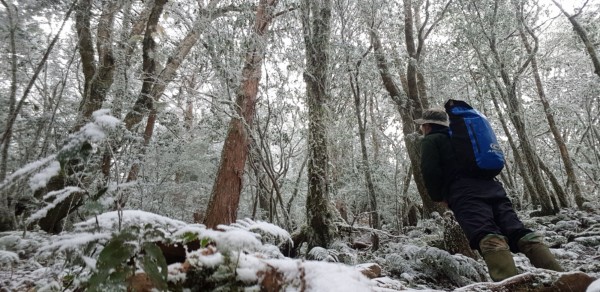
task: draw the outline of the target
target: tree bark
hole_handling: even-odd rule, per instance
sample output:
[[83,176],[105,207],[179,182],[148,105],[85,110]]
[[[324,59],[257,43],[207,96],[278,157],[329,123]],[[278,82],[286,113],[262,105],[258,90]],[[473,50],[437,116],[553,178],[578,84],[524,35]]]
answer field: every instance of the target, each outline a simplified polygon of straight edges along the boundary
[[[407,93],[408,97],[408,103],[407,110],[404,112],[412,119],[414,119],[421,116],[422,111],[424,107],[421,103],[419,95],[419,88],[417,78],[417,64],[419,56],[417,55],[417,51],[413,34],[415,33],[413,28],[414,24],[411,0],[403,0],[404,6],[404,29],[405,43],[409,58],[406,70],[406,74],[408,89]],[[414,124],[412,121],[408,124],[402,125],[407,128],[410,124],[410,132],[414,132],[415,128]]]
[[308,192],[306,200],[307,224],[305,230],[309,248],[316,246],[327,247],[333,239],[333,218],[332,211],[330,206],[328,168],[329,159],[326,130],[327,118],[327,102],[329,98],[330,79],[329,62],[330,57],[331,7],[331,0],[316,1],[301,0],[301,13],[306,59],[306,68],[303,76],[306,84],[306,90],[308,110]]
[[242,179],[248,154],[249,139],[247,126],[252,125],[255,112],[255,107],[258,87],[262,72],[262,63],[265,53],[268,27],[272,20],[277,0],[260,0],[256,15],[256,19],[254,27],[255,39],[251,48],[247,53],[244,67],[242,71],[242,82],[237,92],[236,103],[236,116],[231,119],[227,136],[225,140],[221,156],[221,162],[211,194],[204,223],[207,227],[214,228],[219,224],[227,224],[234,223],[237,218],[237,212],[242,186]]
[[90,91],[91,83],[95,75],[96,69],[94,56],[95,54],[91,29],[91,16],[92,4],[91,0],[83,0],[78,2],[75,18],[75,26],[78,38],[78,47],[80,55],[81,65],[84,80],[84,84],[80,106],[80,111],[82,110]]
[[138,100],[135,103],[132,111],[127,114],[124,120],[126,128],[130,130],[141,121],[144,115],[152,110],[153,106],[153,99],[151,95],[151,91],[153,86],[157,80],[156,75],[156,70],[157,62],[154,57],[154,51],[156,48],[156,43],[153,36],[157,29],[159,19],[162,13],[167,0],[156,0],[147,22],[142,47],[142,55],[143,81],[142,86]]
[[118,44],[115,55],[115,76],[113,94],[114,97],[112,103],[111,114],[115,117],[121,119],[123,115],[123,101],[128,94],[129,82],[128,70],[131,68],[132,60],[132,55],[137,45],[136,36],[143,35],[151,12],[155,2],[148,1],[143,9],[136,18],[132,18],[133,4],[134,0],[126,0],[122,10],[121,24],[122,30],[119,36]]
[[82,63],[82,68],[84,75],[84,91],[82,101],[80,107],[78,120],[71,132],[75,132],[88,122],[92,116],[93,112],[101,108],[112,85],[115,68],[115,60],[113,55],[112,42],[112,35],[115,16],[120,6],[120,1],[106,3],[98,22],[98,26],[96,40],[96,50],[98,54],[98,65],[96,66],[94,59],[94,52],[90,27],[90,20],[92,7],[91,0],[84,0],[79,5],[76,20],[76,25],[79,38],[79,47]]
[[552,203],[550,199],[550,195],[540,172],[540,168],[538,163],[537,156],[534,146],[531,140],[522,117],[524,117],[524,111],[519,100],[517,98],[514,86],[517,78],[515,78],[512,84],[504,84],[510,86],[510,87],[504,96],[509,112],[513,113],[510,117],[516,130],[517,135],[520,141],[520,147],[522,150],[526,162],[528,173],[531,177],[541,208],[540,212],[535,213],[541,215],[551,215],[555,214],[559,211],[552,207]]
[[[125,119],[125,125],[128,130],[132,130],[133,126],[137,124],[142,118],[145,113],[148,112],[148,117],[143,136],[142,154],[149,143],[152,136],[157,115],[157,111],[154,107],[154,98],[151,93],[153,88],[157,82],[156,72],[157,62],[155,58],[156,42],[153,35],[157,32],[158,22],[163,12],[167,0],[156,0],[149,17],[146,26],[142,49],[143,82],[139,97],[134,106],[132,111],[128,113]],[[134,162],[130,169],[127,178],[127,182],[136,181],[141,166],[140,162]],[[119,208],[126,204],[127,198],[120,198],[117,202],[117,207]]]

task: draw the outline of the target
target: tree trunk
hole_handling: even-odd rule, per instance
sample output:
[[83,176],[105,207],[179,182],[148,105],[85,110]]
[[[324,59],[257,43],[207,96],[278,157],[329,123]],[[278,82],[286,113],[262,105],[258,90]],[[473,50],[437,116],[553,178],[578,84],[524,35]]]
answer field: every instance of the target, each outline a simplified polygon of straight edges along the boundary
[[417,50],[415,46],[413,27],[414,26],[413,19],[411,0],[403,0],[404,6],[404,32],[406,48],[410,59],[409,59],[406,70],[406,74],[408,89],[407,93],[408,97],[408,107],[404,114],[408,114],[408,116],[411,120],[409,124],[402,125],[405,127],[409,126],[410,132],[412,132],[416,129],[412,120],[418,117],[420,117],[424,106],[421,103],[419,95],[419,88],[417,78],[417,63],[418,61]]
[[[352,91],[352,94],[354,98],[354,110],[357,121],[362,158],[361,163],[361,168],[365,177],[367,192],[369,201],[371,224],[372,228],[380,229],[378,208],[377,207],[377,198],[373,181],[371,174],[371,168],[367,151],[366,130],[366,124],[367,116],[365,111],[364,120],[361,114],[361,96],[360,87],[358,81],[359,71],[362,60],[368,53],[370,51],[370,47],[369,50],[363,54],[362,58],[357,61],[355,65],[351,65],[348,54],[346,57],[346,62],[349,69],[349,80]],[[369,101],[365,100],[365,104]]]
[[[104,8],[98,24],[97,48],[99,56],[99,70],[95,64],[93,44],[90,26],[90,20],[92,5],[91,1],[81,1],[77,6],[76,23],[82,67],[84,78],[84,91],[77,121],[70,131],[76,133],[91,117],[93,112],[101,108],[112,82],[112,78],[114,70],[114,59],[112,55],[112,34],[114,18],[120,3],[107,3]],[[43,219],[39,220],[38,225],[46,232],[57,233],[62,230],[61,221],[74,210],[83,204],[82,200],[84,192],[77,192],[70,195],[68,199],[63,200],[47,212]],[[81,177],[75,179],[71,178],[79,169],[80,159],[68,159],[60,166],[64,169],[56,176],[51,179],[47,187],[41,191],[36,192],[36,197],[43,197],[45,193],[59,190],[67,186],[76,186],[81,184],[83,180]],[[82,147],[76,150],[82,153],[88,153],[84,148],[91,147],[88,143],[84,143]]]
[[[61,26],[46,49],[44,54],[38,63],[18,103],[16,101],[17,84],[16,75],[17,57],[16,52],[15,37],[16,23],[14,18],[17,10],[10,6],[3,0],[0,2],[6,7],[9,20],[10,30],[9,37],[11,56],[11,73],[12,75],[8,118],[0,142],[1,151],[0,154],[0,181],[3,181],[6,175],[7,169],[8,152],[12,137],[14,124],[34,84],[43,68],[46,66],[46,62],[58,39],[66,23],[75,7],[76,1],[71,4],[63,19]],[[14,207],[14,203],[9,204],[8,199],[8,194],[3,193],[0,199],[0,214],[3,218],[0,222],[0,231],[5,227],[9,228],[15,226]]]
[[515,163],[523,180],[523,184],[525,185],[525,188],[530,195],[535,198],[536,203],[538,201],[534,186],[527,170],[527,168],[521,155],[520,150],[514,140],[513,135],[511,131],[508,127],[506,119],[503,114],[498,102],[498,99],[494,93],[490,91],[495,108],[499,116],[500,121],[504,132],[507,137],[508,141],[513,153]]
[[[553,208],[549,193],[543,180],[534,146],[528,133],[523,119],[524,115],[524,111],[522,105],[517,96],[516,88],[519,78],[529,65],[532,59],[532,53],[516,70],[512,77],[510,75],[505,63],[502,58],[497,46],[496,34],[492,31],[489,35],[485,35],[488,47],[495,64],[494,68],[487,63],[489,62],[476,45],[470,40],[473,47],[485,70],[492,76],[500,75],[500,81],[495,77],[493,81],[505,104],[508,110],[511,114],[509,117],[515,128],[520,144],[524,158],[527,163],[528,172],[531,176],[533,184],[541,206],[541,210],[535,215],[549,215],[556,214],[557,210]],[[494,26],[498,20],[498,16],[499,0],[496,0],[493,9],[493,14],[489,17],[492,21],[491,25]],[[537,42],[533,50],[533,52],[537,52]]]
[[[4,131],[0,139],[0,147],[2,147],[2,153],[6,152],[8,156],[8,148],[12,139],[13,129],[16,119],[20,112],[22,107],[25,103],[34,84],[43,68],[46,66],[46,62],[56,43],[66,23],[75,7],[76,1],[74,1],[69,8],[64,17],[59,29],[46,49],[44,54],[38,63],[26,87],[24,88],[23,93],[18,103],[16,103],[16,99],[13,101],[9,101],[9,109],[12,108],[12,112],[8,112],[8,117]],[[11,24],[11,37],[13,40],[8,40],[13,43],[11,46],[14,46],[14,28],[15,25],[14,20],[10,20]],[[11,9],[5,1],[0,2],[6,7],[9,17],[12,17]],[[11,49],[11,60],[14,64],[15,50]],[[11,82],[11,91],[14,90],[16,96],[16,83]],[[6,175],[6,169],[3,169],[4,175]],[[1,160],[5,160],[5,158],[1,158]],[[14,66],[12,63],[10,67]],[[3,167],[1,164],[0,168]]]
[[555,208],[560,208],[558,207],[566,208],[570,205],[568,201],[567,196],[564,190],[556,177],[552,172],[538,156],[538,159],[541,170],[545,173],[549,180],[554,190],[554,192],[560,204],[560,206],[555,206]]
[[149,113],[153,107],[153,98],[151,95],[151,91],[153,86],[157,80],[156,73],[157,60],[153,57],[155,56],[156,43],[153,36],[156,32],[159,20],[167,0],[156,0],[149,17],[146,25],[142,48],[142,63],[143,73],[142,77],[143,81],[142,86],[138,100],[135,103],[132,111],[127,114],[124,120],[126,128],[130,130],[142,120],[144,114]]
[[[249,164],[254,173],[256,188],[252,217],[253,219],[257,218],[261,220],[268,220],[272,223],[272,215],[269,202],[271,191],[267,184],[267,175],[261,165],[261,159],[259,146],[257,144],[256,140],[251,137]],[[258,210],[260,214],[256,214]]]
[[211,194],[204,223],[208,228],[214,228],[219,224],[230,224],[236,221],[239,202],[242,186],[242,179],[248,154],[249,139],[246,127],[252,125],[255,112],[255,107],[258,87],[262,72],[262,62],[265,53],[268,27],[272,20],[277,0],[261,0],[257,10],[254,31],[256,39],[247,54],[244,67],[242,71],[242,82],[237,92],[236,103],[236,116],[231,119],[221,155],[221,162]]
[[369,96],[368,99],[369,113],[369,117],[372,125],[371,130],[370,136],[373,149],[373,160],[375,164],[379,163],[381,159],[381,151],[382,145],[381,147],[382,142],[378,131],[380,131],[376,125],[378,124],[378,119],[374,109],[375,109],[376,105],[375,104],[376,100],[375,100],[374,96]]
[[[11,82],[9,98],[9,117],[14,112],[16,104],[17,78],[17,59],[15,39],[15,33],[17,26],[13,18],[13,5],[8,5],[4,0],[0,0],[4,7],[5,6],[7,15],[9,22],[9,33],[11,73]],[[0,232],[4,231],[13,230],[16,226],[16,222],[14,214],[14,209],[9,204],[9,192],[0,192]],[[7,121],[7,127],[5,131],[6,138],[5,138],[0,146],[1,151],[0,170],[0,182],[3,182],[6,177],[8,160],[8,153],[10,138],[12,135],[12,128],[8,126],[9,121]]]
[[526,130],[525,123],[522,119],[525,115],[520,103],[517,98],[514,88],[511,88],[505,97],[509,112],[513,113],[510,117],[516,130],[517,135],[520,141],[520,147],[522,150],[526,162],[528,174],[530,175],[541,206],[541,210],[535,213],[543,216],[556,214],[559,211],[552,207],[552,203],[550,199],[550,195],[542,177],[536,154],[535,149]]
[[361,115],[361,110],[360,89],[357,82],[352,80],[358,81],[357,79],[358,71],[354,77],[351,76],[351,83],[354,100],[354,107],[357,120],[361,150],[362,158],[362,169],[365,176],[366,183],[370,206],[372,227],[378,229],[380,228],[379,217],[377,206],[377,197],[375,191],[375,189],[371,175],[371,169],[366,144],[366,123]]
[[[124,120],[126,129],[132,131],[134,127],[142,121],[144,115],[148,112],[148,117],[144,133],[144,141],[141,150],[141,154],[144,154],[152,136],[155,125],[157,112],[154,107],[154,103],[160,100],[167,86],[172,80],[184,60],[197,42],[202,31],[205,27],[206,21],[214,19],[223,15],[235,7],[228,7],[218,10],[214,10],[217,1],[211,1],[206,10],[201,11],[192,28],[180,42],[174,50],[174,54],[169,57],[163,69],[158,75],[156,71],[157,64],[154,55],[156,44],[154,40],[153,35],[156,31],[159,19],[167,0],[157,0],[155,5],[150,13],[146,27],[146,31],[143,43],[143,60],[144,80],[139,97],[136,101],[133,108],[126,116]],[[131,167],[127,178],[127,182],[137,180],[141,166],[141,162],[135,162]],[[122,206],[127,202],[125,198],[118,203]]]
[[[128,130],[132,130],[133,126],[138,123],[132,122],[132,120],[139,122],[146,111],[149,111],[149,114],[143,136],[142,155],[149,143],[153,133],[157,112],[154,106],[154,98],[151,91],[157,82],[156,72],[157,62],[155,58],[156,44],[154,37],[158,27],[158,22],[163,12],[167,0],[156,0],[147,22],[143,41],[142,52],[143,81],[139,99],[136,102],[132,111],[128,113],[125,119],[125,125]],[[129,182],[137,180],[139,171],[141,166],[140,162],[135,161],[131,167],[127,177],[127,182]],[[118,209],[125,205],[127,198],[120,197],[116,203]]]
[[329,190],[328,167],[329,160],[326,134],[327,114],[326,104],[329,98],[330,77],[329,66],[329,61],[331,6],[331,0],[317,1],[301,0],[301,13],[306,59],[306,69],[303,75],[306,86],[309,125],[308,130],[308,192],[306,200],[307,216],[307,225],[305,229],[305,235],[309,248],[316,246],[327,247],[333,239],[333,217],[330,205]]
[[[81,93],[82,97],[79,110],[81,111],[86,103],[90,91],[91,83],[96,73],[95,54],[91,29],[91,24],[90,22],[92,6],[91,0],[83,0],[78,2],[75,18],[75,26],[78,38],[78,49],[80,54],[81,66],[84,79],[84,83],[83,92]],[[78,128],[80,126],[74,126],[74,128]]]
[[[15,38],[15,33],[17,29],[17,25],[13,17],[13,13],[16,13],[16,8],[12,5],[8,5],[4,0],[0,0],[5,7],[9,23],[9,42],[10,46],[11,82],[9,97],[9,117],[15,110],[16,104],[17,82],[17,56]],[[7,121],[4,135],[7,137],[3,139],[1,146],[0,175],[0,182],[4,181],[7,171],[8,155],[8,151],[12,134],[12,127],[8,127],[11,120]],[[2,193],[2,201],[0,202],[0,206],[8,208],[7,194]],[[9,216],[5,218],[11,218],[14,216]]]
[[118,41],[119,45],[115,54],[115,77],[113,95],[114,96],[111,109],[111,114],[115,117],[121,119],[123,114],[123,103],[124,97],[128,95],[129,82],[128,71],[131,67],[132,61],[132,54],[137,46],[137,42],[135,36],[143,35],[151,12],[153,7],[153,2],[148,1],[136,20],[132,18],[131,13],[133,9],[133,2],[136,0],[127,0],[124,5],[121,20],[121,24],[122,30]]
[[[413,120],[414,118],[408,109],[408,100],[402,98],[402,94],[393,79],[388,66],[378,35],[372,29],[371,34],[371,42],[373,46],[377,64],[384,86],[392,99],[397,105],[403,125],[403,132],[405,136],[404,140],[409,158],[413,171],[412,171],[414,180],[423,203],[423,210],[424,216],[429,216],[433,211],[437,211],[441,214],[444,210],[438,206],[433,204],[433,202],[427,193],[421,172],[419,150],[420,146],[415,139],[415,128]],[[419,105],[419,111],[422,109]]]
[[98,65],[96,66],[94,58],[94,52],[90,27],[90,19],[92,7],[91,0],[84,0],[79,5],[76,20],[76,25],[78,29],[79,43],[79,49],[81,57],[84,76],[84,91],[77,122],[71,132],[76,132],[91,119],[93,112],[100,109],[106,99],[107,93],[112,85],[115,68],[115,60],[113,56],[112,34],[114,27],[114,22],[115,16],[121,4],[120,1],[112,2],[107,2],[98,21],[98,25],[96,45],[98,56]]
[[[422,24],[418,13],[416,22],[413,18],[412,0],[403,0],[404,26],[405,43],[409,59],[406,69],[406,75],[402,72],[406,82],[402,82],[407,98],[403,98],[389,71],[389,67],[385,58],[379,37],[373,28],[370,32],[371,43],[375,50],[377,65],[385,87],[393,101],[397,104],[402,121],[406,147],[409,155],[409,159],[413,168],[413,176],[423,204],[423,215],[428,217],[434,210],[442,214],[445,208],[433,203],[427,193],[421,173],[419,154],[420,146],[412,136],[417,130],[413,121],[421,116],[423,109],[429,108],[429,103],[426,97],[426,89],[424,73],[418,71],[417,66],[425,47],[425,41],[428,36],[443,18],[452,0],[448,1],[439,15],[427,28],[429,17],[428,4],[425,9],[426,16]],[[419,26],[416,34],[414,30],[415,21]]]
[[594,73],[600,77],[600,61],[594,45],[590,40],[587,34],[587,32],[579,23],[575,18],[580,14],[583,9],[583,6],[577,14],[571,15],[567,12],[563,8],[556,0],[552,0],[554,3],[570,21],[575,31],[579,36],[583,42],[590,57],[594,67]]
[[[197,43],[201,33],[208,27],[207,22],[223,16],[228,12],[239,9],[238,7],[233,5],[224,7],[219,9],[215,8],[218,1],[211,0],[207,7],[199,12],[198,18],[194,22],[192,28],[180,42],[173,51],[173,55],[169,56],[163,70],[157,74],[155,60],[153,60],[152,55],[145,55],[144,60],[144,83],[139,96],[134,105],[133,109],[128,113],[124,119],[125,126],[128,130],[132,130],[135,126],[141,122],[145,114],[148,114],[153,107],[155,101],[159,99],[162,95],[193,47]],[[151,37],[155,30],[158,22],[158,18],[162,12],[162,7],[155,6],[150,14],[146,28],[146,34],[144,40],[144,50],[147,54],[155,45]],[[157,0],[157,4],[165,5],[166,0]]]
[[[567,176],[567,186],[572,188],[574,198],[578,208],[581,208],[585,200],[582,195],[581,190],[571,158],[565,142],[557,126],[548,100],[547,99],[540,75],[537,63],[537,58],[533,54],[531,63],[532,67],[532,72],[535,82],[537,92],[543,106],[545,115],[551,132],[558,148],[559,148],[560,156],[565,167],[565,171]],[[522,41],[529,55],[534,53],[524,32],[521,28],[520,33]],[[529,28],[525,27],[531,36],[537,40],[537,38]],[[561,201],[565,200],[560,195],[558,192]]]
[[403,131],[405,135],[405,142],[413,168],[413,175],[423,201],[423,215],[428,217],[434,211],[438,211],[440,214],[444,212],[436,205],[435,206],[427,194],[421,172],[420,159],[420,143],[416,143],[415,139],[410,138],[409,134],[413,133],[417,130],[413,120],[421,116],[423,109],[428,106],[426,99],[424,105],[420,96],[420,92],[424,92],[424,88],[420,88],[417,73],[417,64],[419,60],[421,51],[424,45],[424,39],[417,38],[419,47],[415,46],[413,12],[411,0],[403,0],[404,6],[404,27],[405,43],[409,58],[406,70],[407,88],[408,89],[406,93],[408,97],[406,107],[399,107],[404,111],[400,113],[403,115]]

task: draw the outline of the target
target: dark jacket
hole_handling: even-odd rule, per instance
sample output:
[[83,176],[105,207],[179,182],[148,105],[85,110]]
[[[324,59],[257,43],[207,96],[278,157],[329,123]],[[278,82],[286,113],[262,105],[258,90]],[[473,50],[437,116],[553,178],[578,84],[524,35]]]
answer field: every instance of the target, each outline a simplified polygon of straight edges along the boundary
[[421,170],[429,196],[434,202],[446,201],[467,237],[471,248],[479,250],[479,244],[482,238],[489,234],[501,234],[507,236],[510,248],[514,252],[518,251],[518,242],[524,235],[533,232],[525,227],[514,211],[511,203],[501,183],[495,180],[471,178],[459,174],[457,161],[447,127],[433,125],[432,131],[423,138],[421,148]]
[[456,179],[456,166],[455,157],[449,134],[449,127],[435,126],[432,131],[423,138],[421,145],[421,170],[429,196],[433,201],[437,202],[446,201],[448,194],[449,185]]

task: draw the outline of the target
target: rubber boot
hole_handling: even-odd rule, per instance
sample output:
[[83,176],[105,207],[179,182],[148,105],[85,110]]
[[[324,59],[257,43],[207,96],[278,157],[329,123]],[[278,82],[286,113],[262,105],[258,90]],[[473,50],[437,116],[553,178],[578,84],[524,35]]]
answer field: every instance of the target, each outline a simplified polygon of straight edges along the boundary
[[535,268],[540,268],[557,271],[561,272],[564,271],[553,255],[550,251],[548,247],[543,243],[543,237],[537,233],[533,232],[527,234],[521,238],[518,242],[518,246],[520,251],[525,254]]
[[490,276],[493,281],[500,281],[518,274],[514,261],[505,237],[497,234],[487,234],[480,242],[479,246],[483,257],[488,269]]

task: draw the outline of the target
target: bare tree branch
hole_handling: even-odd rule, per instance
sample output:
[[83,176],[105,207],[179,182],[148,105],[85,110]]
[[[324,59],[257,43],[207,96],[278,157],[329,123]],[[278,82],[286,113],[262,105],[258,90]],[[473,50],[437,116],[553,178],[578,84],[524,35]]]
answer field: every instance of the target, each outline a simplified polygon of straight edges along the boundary
[[589,39],[587,32],[576,19],[576,18],[583,10],[588,1],[585,2],[583,6],[579,11],[579,12],[573,15],[571,15],[555,0],[551,0],[562,12],[570,21],[574,29],[581,39],[584,44],[593,64],[594,68],[594,73],[600,77],[600,61],[593,43]]
[[47,48],[42,58],[39,62],[33,74],[23,92],[23,94],[12,113],[10,113],[6,128],[0,140],[0,144],[8,143],[5,141],[11,139],[12,132],[12,128],[17,117],[23,105],[28,97],[31,90],[38,76],[44,67],[48,58],[58,39],[63,29],[71,14],[75,7],[77,0],[74,0],[65,15],[62,23],[59,29],[56,33],[51,42]]

